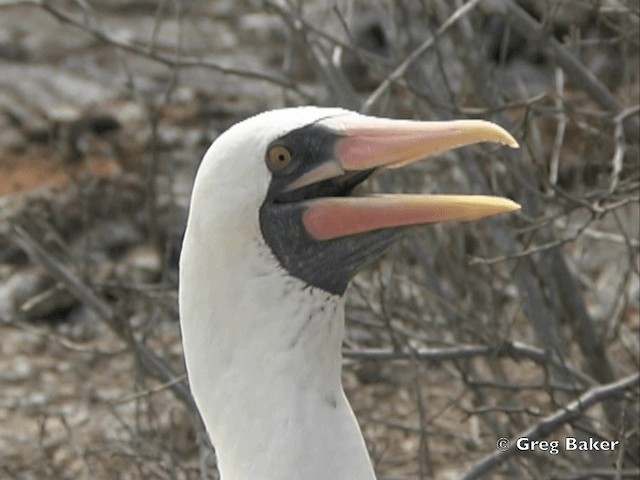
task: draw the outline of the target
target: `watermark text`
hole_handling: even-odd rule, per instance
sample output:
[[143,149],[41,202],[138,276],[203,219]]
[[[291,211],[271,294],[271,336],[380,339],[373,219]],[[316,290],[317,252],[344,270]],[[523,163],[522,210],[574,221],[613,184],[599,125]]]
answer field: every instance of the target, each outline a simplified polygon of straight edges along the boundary
[[506,438],[499,438],[496,443],[496,448],[501,451],[506,451],[514,446],[521,451],[534,451],[547,453],[551,455],[558,455],[562,449],[567,452],[576,451],[615,451],[620,444],[619,440],[603,440],[590,437],[586,439],[580,439],[573,437],[567,437],[562,440],[536,440],[524,437],[511,440]]

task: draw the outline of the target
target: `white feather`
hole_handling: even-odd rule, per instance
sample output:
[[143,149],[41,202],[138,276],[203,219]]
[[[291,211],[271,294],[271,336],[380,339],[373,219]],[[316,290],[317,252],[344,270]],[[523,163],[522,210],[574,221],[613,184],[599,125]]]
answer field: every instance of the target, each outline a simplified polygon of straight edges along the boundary
[[344,110],[305,107],[266,112],[233,126],[216,140],[205,155],[196,178],[180,264],[180,316],[187,370],[192,391],[217,453],[222,480],[372,480],[374,475],[361,433],[341,386],[341,346],[344,323],[344,308],[342,298],[308,286],[282,269],[262,237],[258,214],[270,181],[270,174],[264,162],[267,145],[282,134],[325,117],[350,114]]

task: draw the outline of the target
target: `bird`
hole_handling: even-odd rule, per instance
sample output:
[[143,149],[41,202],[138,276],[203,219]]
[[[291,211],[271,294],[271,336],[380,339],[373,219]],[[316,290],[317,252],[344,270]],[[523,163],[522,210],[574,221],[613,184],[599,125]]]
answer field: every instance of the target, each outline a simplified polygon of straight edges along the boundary
[[453,220],[466,221],[514,211],[521,207],[507,198],[476,195],[358,194],[356,188],[374,173],[401,167],[451,149],[481,142],[492,142],[516,148],[518,143],[508,132],[496,124],[481,120],[426,121],[380,118],[338,108],[303,106],[266,111],[237,123],[218,136],[207,150],[196,172],[180,258],[179,279],[179,313],[186,368],[191,391],[215,451],[221,480],[373,480],[376,476],[359,426],[341,384],[345,291],[350,280],[362,267],[376,259],[412,226]]

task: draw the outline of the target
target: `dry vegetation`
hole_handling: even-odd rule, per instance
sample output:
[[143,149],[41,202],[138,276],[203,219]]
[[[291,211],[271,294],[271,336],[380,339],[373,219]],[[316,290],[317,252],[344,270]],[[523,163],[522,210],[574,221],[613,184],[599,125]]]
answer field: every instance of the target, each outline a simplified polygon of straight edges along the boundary
[[[190,400],[182,362],[176,304],[176,268],[192,178],[202,153],[219,132],[238,120],[268,108],[302,104],[338,105],[381,116],[433,119],[486,118],[507,127],[522,144],[517,152],[482,144],[375,179],[370,188],[395,191],[496,193],[522,203],[522,212],[488,222],[420,228],[352,283],[348,298],[344,380],[381,479],[542,479],[639,478],[639,293],[639,8],[635,0],[506,0],[298,1],[4,0],[0,6],[0,477],[9,479],[126,478],[216,479],[215,458]],[[499,437],[539,439],[591,438],[621,442],[614,452],[497,450]]]

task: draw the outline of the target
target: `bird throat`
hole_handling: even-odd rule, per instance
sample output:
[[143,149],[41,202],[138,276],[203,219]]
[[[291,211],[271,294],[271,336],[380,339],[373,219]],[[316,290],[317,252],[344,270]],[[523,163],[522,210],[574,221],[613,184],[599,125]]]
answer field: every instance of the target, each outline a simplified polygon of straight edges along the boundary
[[[222,480],[320,478],[357,479],[361,472],[367,472],[366,480],[374,478],[362,436],[341,385],[341,348],[344,324],[344,305],[341,297],[307,284],[280,267],[268,247],[253,250],[256,254],[210,258],[202,258],[202,250],[184,246],[182,263],[189,266],[190,275],[183,277],[180,298],[183,338],[187,368],[192,392],[216,450]],[[214,276],[208,266],[212,264],[218,265]],[[345,469],[345,465],[357,465],[357,470]]]

